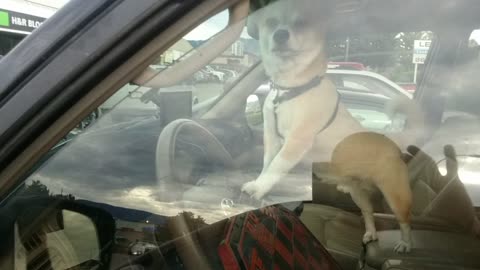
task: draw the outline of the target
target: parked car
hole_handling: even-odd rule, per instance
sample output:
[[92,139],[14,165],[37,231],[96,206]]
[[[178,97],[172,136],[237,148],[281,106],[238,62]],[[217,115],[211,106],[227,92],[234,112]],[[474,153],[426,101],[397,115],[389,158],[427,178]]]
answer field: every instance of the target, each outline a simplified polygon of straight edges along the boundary
[[366,70],[366,68],[362,63],[354,62],[332,62],[332,61],[328,63],[328,68],[331,69],[336,69],[355,70]]
[[[377,132],[391,132],[393,127],[393,122],[394,120],[387,110],[387,103],[392,97],[388,97],[381,94],[368,91],[358,91],[345,87],[340,87],[336,89],[339,93],[342,101],[346,106],[349,111],[364,127]],[[263,106],[263,102],[270,90],[270,84],[264,84],[256,90],[254,94],[257,98],[253,98],[247,99],[246,115],[249,122],[255,125],[263,124],[261,109]],[[396,94],[399,95],[405,95],[402,91]],[[344,73],[335,73],[339,75]],[[331,74],[329,70],[328,74]],[[395,91],[397,89],[391,89]]]
[[404,89],[408,91],[408,92],[413,94],[415,92],[416,88],[416,83],[398,83],[398,85],[399,85]]
[[385,77],[377,73],[367,71],[345,70],[336,69],[326,71],[338,88],[349,90],[360,92],[366,92],[380,94],[390,98],[400,94],[410,98],[412,97],[412,94],[407,91],[397,84]]
[[210,66],[208,64],[204,69],[206,73],[210,74],[214,80],[219,81],[224,81],[225,73],[220,71],[216,70]]
[[224,73],[225,74],[224,79],[226,82],[229,81],[231,82],[232,81],[238,77],[238,73],[232,70],[223,68],[217,68],[217,70]]
[[[402,0],[339,1],[336,16],[331,16],[328,42],[334,57],[346,54],[341,45],[349,38],[352,52],[386,66],[411,69],[411,45],[402,42],[429,35],[422,30],[431,30],[433,53],[428,54],[414,100],[426,114],[426,139],[418,151],[409,151],[404,157],[409,169],[413,203],[411,220],[413,248],[409,254],[395,254],[392,249],[399,235],[398,224],[382,196],[375,193],[372,199],[379,241],[361,243],[365,229],[360,210],[348,195],[312,176],[311,164],[300,164],[260,202],[241,192],[241,185],[256,178],[263,168],[263,125],[249,125],[246,110],[259,110],[267,89],[260,89],[267,79],[259,55],[246,59],[244,70],[231,84],[194,84],[200,100],[194,106],[190,97],[167,89],[182,86],[195,73],[214,62],[235,42],[245,38],[243,23],[249,11],[249,1],[94,1],[70,0],[68,4],[45,22],[0,61],[0,252],[0,269],[110,269],[222,269],[232,265],[238,269],[248,268],[238,256],[255,250],[256,266],[268,262],[290,270],[305,262],[313,263],[319,260],[329,269],[421,269],[480,269],[479,215],[480,197],[479,175],[480,123],[478,76],[474,76],[480,64],[470,45],[476,37],[470,35],[480,24],[480,2],[471,0]],[[381,120],[378,128],[369,125],[378,122],[379,113],[391,96],[405,94],[378,77],[374,78],[387,84],[383,93],[340,76],[343,87],[338,86],[343,102],[355,117],[356,104],[370,113],[358,112],[360,123],[370,123],[366,127],[382,133],[386,126]],[[196,29],[200,36],[208,29],[218,33],[167,69],[159,72],[148,68],[168,47]],[[136,237],[145,234],[158,240],[158,252],[145,252],[141,245],[135,257],[114,252],[117,217],[112,209],[122,212],[128,233]],[[150,114],[116,123],[111,117],[132,102],[132,89],[146,93],[157,88],[146,99],[160,98],[161,109],[154,103],[142,104]],[[112,104],[111,109],[71,139],[58,143],[101,104]],[[445,145],[454,146],[457,160],[444,157]],[[273,236],[271,224],[284,224]],[[137,82],[144,74],[153,75],[143,83]],[[135,116],[138,111],[135,107],[127,116]],[[231,243],[236,236],[244,244]],[[286,215],[277,219],[279,210]],[[58,247],[65,247],[65,254],[59,251]],[[387,160],[379,166],[390,166]]]
[[[396,84],[379,74],[367,71],[348,70],[336,69],[330,69],[326,72],[336,85],[342,99],[345,103],[349,111],[364,127],[377,132],[390,132],[394,129],[398,130],[403,125],[403,123],[393,123],[401,120],[397,119],[391,119],[392,115],[388,115],[387,108],[387,104],[390,99],[395,97],[402,96],[412,98],[411,94],[406,91]],[[254,94],[258,97],[247,99],[246,114],[250,124],[259,125],[263,123],[261,109],[266,96],[270,90],[270,84],[266,83],[260,86]]]
[[141,241],[138,241],[134,243],[133,242],[129,249],[129,254],[135,256],[140,256],[148,252],[159,248],[155,245],[150,243]]

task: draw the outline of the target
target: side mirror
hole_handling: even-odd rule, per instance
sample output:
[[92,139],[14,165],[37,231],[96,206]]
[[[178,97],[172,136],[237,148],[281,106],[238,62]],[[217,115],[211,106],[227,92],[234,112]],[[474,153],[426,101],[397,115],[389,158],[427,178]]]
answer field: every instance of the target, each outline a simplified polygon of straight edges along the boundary
[[115,222],[112,216],[104,210],[71,200],[52,197],[18,198],[1,208],[0,215],[1,222],[0,231],[9,239],[3,239],[0,248],[0,267],[9,269],[108,269],[110,265],[112,247],[114,243],[115,229]]
[[246,120],[247,118],[247,123],[252,127],[258,126],[263,124],[263,115],[261,103],[257,95],[250,95],[247,99],[245,110]]

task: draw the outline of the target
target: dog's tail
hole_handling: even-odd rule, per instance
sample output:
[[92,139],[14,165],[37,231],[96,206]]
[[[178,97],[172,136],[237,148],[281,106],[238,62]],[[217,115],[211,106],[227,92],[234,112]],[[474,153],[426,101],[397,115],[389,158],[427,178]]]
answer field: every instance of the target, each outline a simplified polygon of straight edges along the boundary
[[426,134],[425,135],[426,125],[425,116],[419,105],[413,100],[407,97],[402,96],[398,96],[391,99],[386,105],[386,112],[392,120],[392,129],[395,130],[401,129],[400,134],[399,143],[404,146],[411,145],[420,145],[424,142]]

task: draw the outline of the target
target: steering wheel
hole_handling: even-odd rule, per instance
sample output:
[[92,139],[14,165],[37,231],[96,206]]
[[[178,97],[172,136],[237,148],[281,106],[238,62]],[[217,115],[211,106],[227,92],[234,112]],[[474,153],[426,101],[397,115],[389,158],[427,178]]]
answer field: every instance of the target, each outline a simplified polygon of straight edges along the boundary
[[201,125],[194,121],[189,119],[179,119],[167,124],[159,136],[156,147],[156,160],[155,158],[157,183],[165,186],[167,192],[176,196],[181,195],[183,186],[188,185],[195,185],[202,174],[219,167],[228,168],[234,168],[234,163],[233,158],[223,145],[211,132]]

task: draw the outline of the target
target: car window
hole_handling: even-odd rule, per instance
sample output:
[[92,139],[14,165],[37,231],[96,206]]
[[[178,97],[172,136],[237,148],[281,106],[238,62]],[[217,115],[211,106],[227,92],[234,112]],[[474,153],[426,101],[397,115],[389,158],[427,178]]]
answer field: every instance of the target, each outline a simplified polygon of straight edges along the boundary
[[348,89],[357,90],[367,92],[369,92],[368,88],[367,88],[361,84],[355,82],[349,81],[348,80],[343,82],[344,87]]
[[[181,81],[167,87],[153,88],[146,85],[142,86],[132,83],[125,85],[77,126],[75,130],[69,134],[67,138],[83,130],[93,122],[101,115],[105,115],[103,122],[109,124],[160,116],[158,111],[169,104],[181,102],[182,105],[176,108],[182,108],[185,103],[191,104],[190,108],[180,109],[175,117],[191,117],[195,110],[191,108],[200,103],[207,104],[212,102],[223,93],[225,87],[241,75],[247,69],[256,62],[257,58],[253,56],[243,47],[247,46],[241,40],[230,46],[212,62]],[[223,29],[227,24],[229,15],[227,11],[222,11],[191,31],[158,57],[150,66],[151,72],[160,73],[176,64],[195,51],[200,46]],[[168,95],[172,98],[166,103],[161,106],[159,97]]]
[[339,88],[347,90],[366,92],[372,93],[381,94],[388,97],[394,97],[398,95],[406,95],[406,91],[396,84],[392,82],[383,76],[366,74],[347,74],[331,73],[330,76],[334,77],[334,80]]
[[362,102],[355,100],[346,99],[345,102],[347,109],[352,115],[361,125],[369,130],[377,132],[388,132],[392,127],[392,121],[390,117],[386,113],[382,103],[368,102]]
[[[53,192],[63,192],[77,197],[79,192],[89,190],[91,186],[81,184],[84,179],[95,179],[103,187],[112,182],[110,190],[101,202],[149,212],[154,208],[153,216],[174,216],[180,213],[188,213],[205,223],[212,223],[227,214],[231,215],[252,206],[258,206],[260,202],[248,199],[239,203],[233,209],[228,203],[238,190],[225,192],[222,187],[213,198],[202,198],[196,186],[204,181],[213,181],[214,185],[224,178],[225,171],[218,171],[217,161],[210,160],[209,155],[225,156],[236,162],[249,164],[242,173],[232,172],[235,179],[230,185],[236,185],[245,179],[255,177],[261,167],[260,148],[255,148],[256,138],[263,131],[264,117],[262,109],[272,84],[264,83],[247,98],[244,103],[232,98],[232,104],[244,104],[246,114],[231,115],[233,121],[202,119],[201,115],[219,99],[225,100],[236,93],[224,93],[224,89],[242,75],[251,72],[260,58],[261,50],[257,40],[244,32],[241,37],[212,61],[186,79],[166,87],[154,88],[147,83],[140,85],[131,82],[120,89],[69,135],[72,139],[38,171],[30,177],[30,181],[40,181]],[[211,149],[203,149],[204,138],[197,139],[195,130],[176,135],[175,158],[176,176],[184,184],[175,186],[157,186],[156,181],[161,181],[162,172],[154,165],[158,157],[154,146],[161,147],[159,135],[165,127],[177,119],[193,119],[209,132],[215,141],[207,143],[223,148],[224,153],[210,153]],[[347,110],[359,124],[369,130],[384,133],[390,131],[392,125],[390,117],[385,110],[388,98],[363,91],[366,95],[359,94],[354,91],[342,91],[339,96]],[[214,25],[219,32],[225,25],[228,17],[223,11],[201,25],[181,39],[159,57],[148,69],[159,74],[183,61],[200,46],[216,34],[209,26]],[[368,68],[383,72],[388,70],[387,66],[374,66],[384,58],[372,59],[352,42],[348,60],[353,60],[367,64]],[[309,188],[303,187],[291,194],[272,195],[273,201],[292,200],[291,196],[300,200],[311,200]],[[183,203],[171,209],[164,207],[181,191],[185,199],[196,203]],[[60,169],[80,158],[83,169],[77,168],[74,172]],[[206,214],[203,207],[197,206],[198,200],[215,209],[220,205],[221,211]],[[392,59],[392,51],[377,51],[386,59]],[[85,199],[94,200],[98,195],[85,193]],[[366,82],[349,80],[363,88]],[[128,141],[127,145],[117,146],[117,141]],[[84,157],[98,155],[96,159],[84,160]],[[198,162],[202,164],[199,168],[190,166]],[[102,136],[106,132],[114,132],[109,136]],[[302,169],[300,175],[311,171]],[[56,179],[54,188],[50,179]],[[309,183],[304,177],[301,183]],[[148,243],[153,240],[139,239]],[[380,90],[374,87],[375,94]],[[247,129],[256,128],[253,132]],[[399,38],[397,33],[393,38]],[[361,37],[367,40],[371,37]],[[344,78],[350,78],[347,73]]]
[[377,131],[381,132],[389,129],[391,125],[391,121],[389,117],[383,112],[367,108],[368,109],[350,109],[349,111],[355,119],[359,121],[362,125],[362,126],[371,130]]
[[[42,162],[36,166],[41,168],[16,190],[18,196],[50,197],[86,201],[96,207],[110,211],[115,208],[116,230],[116,239],[112,269],[128,262],[130,256],[139,256],[158,248],[159,243],[172,240],[171,234],[161,232],[166,228],[168,219],[178,217],[190,222],[193,230],[215,221],[224,214],[220,212],[204,215],[205,208],[194,203],[188,206],[181,203],[176,207],[169,209],[172,202],[164,198],[157,200],[165,195],[150,193],[156,186],[154,159],[155,155],[147,150],[155,148],[157,136],[165,124],[179,118],[193,118],[197,112],[196,107],[207,106],[215,101],[223,92],[225,86],[235,80],[257,60],[248,54],[241,40],[230,46],[210,63],[182,81],[167,87],[156,88],[129,83],[125,85],[73,129],[47,156],[55,156],[55,161]],[[47,233],[48,252],[62,260],[51,262],[53,269],[69,269],[73,267],[94,267],[100,251],[98,246],[85,244],[97,240],[95,233],[82,217],[76,217],[74,213],[66,212],[64,216],[65,230]],[[173,66],[227,26],[229,16],[228,11],[223,11],[198,26],[160,55],[148,68],[155,72],[161,72]],[[139,165],[136,169],[130,164],[131,156],[119,153],[113,155],[111,145],[101,149],[102,142],[95,140],[95,146],[88,143],[90,135],[102,137],[106,130],[128,131],[120,136],[135,137],[145,145]],[[73,157],[67,163],[80,161],[84,162],[80,149],[96,149],[110,158],[91,160],[98,165],[83,163],[87,166],[80,169],[68,176],[62,174],[60,169],[63,155]],[[109,185],[110,195],[100,199],[96,193],[85,197],[77,192],[88,195],[91,185],[84,181],[91,178],[101,166],[106,169],[102,183],[105,189]],[[19,242],[18,249],[27,256],[16,263],[31,265],[41,258],[32,257],[37,248],[25,246],[23,237]],[[146,140],[143,134],[134,135],[132,127],[144,124],[148,126],[144,131],[154,136]],[[118,174],[112,176],[109,166],[116,164]],[[179,190],[165,190],[167,196]],[[167,212],[152,210],[152,207],[167,210]],[[134,178],[132,169],[140,173]],[[71,156],[72,151],[81,155],[75,157]],[[138,147],[138,143],[132,142],[128,145]],[[59,251],[65,243],[71,245]],[[120,178],[125,183],[118,186]]]
[[[59,243],[72,242],[60,255],[65,262],[58,269],[98,267],[102,252],[111,248],[111,269],[141,269],[165,265],[173,269],[205,269],[203,262],[215,269],[247,269],[247,260],[257,270],[270,263],[279,269],[307,268],[307,264],[315,265],[325,248],[325,264],[332,259],[345,269],[374,269],[450,267],[478,268],[480,191],[478,179],[479,114],[477,73],[480,48],[476,30],[470,36],[461,36],[479,16],[469,15],[469,20],[453,23],[460,13],[470,14],[468,8],[443,1],[439,8],[430,1],[431,16],[418,16],[426,7],[413,0],[408,5],[357,1],[353,4],[328,5],[322,1],[252,1],[250,16],[237,25],[228,24],[233,13],[225,11],[213,15],[158,56],[139,76],[123,86],[55,146],[3,204],[19,207],[37,197],[64,203],[77,203],[87,208],[80,217],[58,210],[39,218],[45,223],[34,233],[27,231],[32,211],[17,224],[19,236],[15,240],[20,253],[28,253],[20,262],[34,264],[36,248],[26,244],[47,238],[53,253],[57,252]],[[95,228],[114,224],[111,240],[104,250],[102,231]],[[328,69],[328,63],[344,66],[355,65],[363,70]],[[242,29],[231,43],[222,33],[233,33],[239,24]],[[100,223],[92,217],[108,214],[113,222]],[[403,88],[405,84],[414,85],[415,99]]]
[[[475,78],[478,74],[479,60],[479,30],[473,30],[468,39],[461,48],[454,71],[448,76],[446,76],[445,87],[443,92],[445,103],[445,111],[442,116],[442,121],[438,133],[445,136],[441,142],[445,144],[448,139],[445,134],[458,138],[450,142],[456,145],[460,163],[466,168],[459,172],[462,176],[461,178],[475,205],[479,205],[480,203],[478,180],[474,168],[478,163],[477,148],[469,146],[471,140],[476,141],[475,137],[477,133],[479,120],[476,102],[479,96],[478,85]],[[443,170],[445,170],[445,160],[441,164]],[[460,141],[469,142],[465,144],[460,143]]]

